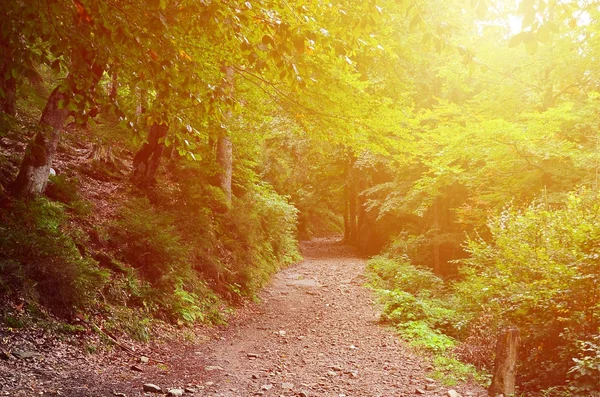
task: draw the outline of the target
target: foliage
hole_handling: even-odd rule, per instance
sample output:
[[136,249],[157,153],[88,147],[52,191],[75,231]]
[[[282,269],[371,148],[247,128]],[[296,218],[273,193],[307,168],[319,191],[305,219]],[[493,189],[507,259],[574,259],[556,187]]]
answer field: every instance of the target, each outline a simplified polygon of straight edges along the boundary
[[578,353],[577,340],[587,340],[597,331],[600,324],[598,313],[598,249],[600,210],[597,194],[586,190],[570,193],[562,204],[553,205],[541,200],[520,211],[510,207],[492,221],[490,228],[494,239],[492,244],[472,239],[467,247],[472,257],[464,262],[469,266],[464,271],[467,278],[457,285],[457,291],[466,298],[462,303],[471,311],[477,305],[490,305],[499,325],[512,324],[520,328],[522,335],[521,375],[524,382],[535,379],[536,384],[551,385],[558,379],[565,379],[571,360]]
[[383,256],[370,259],[368,265],[372,285],[378,293],[383,304],[382,320],[395,326],[399,336],[408,342],[410,346],[432,355],[434,366],[433,376],[440,378],[447,384],[452,385],[472,378],[484,384],[488,380],[483,372],[476,370],[474,366],[459,361],[456,357],[456,353],[461,347],[457,338],[464,338],[464,324],[461,316],[455,308],[455,300],[442,280],[427,269],[417,267],[404,260],[396,260]]
[[165,213],[156,214],[148,199],[143,197],[131,199],[121,207],[119,219],[115,221],[110,232],[111,237],[109,243],[119,248],[123,261],[132,265],[147,280],[152,284],[159,285],[176,269],[183,268],[188,268],[190,253],[188,247],[182,243],[180,237],[175,233],[176,229],[172,217]]
[[[521,339],[518,376],[522,388],[550,388],[564,384],[571,373],[574,394],[578,378],[583,389],[588,380],[597,377],[593,336],[600,326],[598,288],[598,246],[600,206],[597,193],[583,189],[570,194],[560,203],[539,200],[522,209],[510,207],[490,221],[491,242],[480,239],[469,240],[467,250],[471,257],[462,260],[462,279],[445,285],[433,275],[406,262],[379,257],[369,261],[375,286],[383,289],[384,312],[383,318],[397,325],[400,334],[414,344],[439,353],[453,347],[440,336],[457,338],[461,342],[454,351],[458,356],[482,368],[490,368],[493,358],[489,354],[489,345],[495,343],[495,331],[508,326],[517,326],[521,332]],[[446,295],[444,300],[437,299],[442,292]]]
[[600,384],[598,380],[600,377],[600,336],[596,335],[591,340],[585,341],[581,341],[578,343],[580,351],[578,357],[573,358],[575,364],[568,372],[572,378],[569,388],[573,396],[588,396],[600,392]]
[[60,312],[69,312],[75,309],[92,305],[107,279],[107,273],[99,269],[94,260],[81,253],[79,249],[85,242],[80,231],[70,228],[63,204],[40,198],[29,202],[14,202],[11,208],[3,209],[0,215],[2,222],[0,226],[0,266],[3,276],[1,285],[4,292],[10,291],[20,293],[44,303]]

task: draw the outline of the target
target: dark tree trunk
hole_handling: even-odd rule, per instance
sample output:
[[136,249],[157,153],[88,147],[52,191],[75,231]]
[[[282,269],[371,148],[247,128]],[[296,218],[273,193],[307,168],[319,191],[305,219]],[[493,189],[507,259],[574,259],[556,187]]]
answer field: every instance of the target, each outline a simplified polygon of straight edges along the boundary
[[156,174],[160,161],[161,156],[164,150],[165,146],[162,140],[166,135],[168,131],[168,125],[155,123],[150,128],[148,136],[148,142],[144,143],[134,156],[133,161],[133,170],[131,179],[134,184],[142,188],[150,185],[154,182]]
[[343,190],[344,208],[344,213],[343,217],[344,223],[344,241],[349,242],[350,240],[350,230],[349,207],[349,198],[348,189],[347,185],[345,185]]
[[349,211],[349,219],[350,235],[350,239],[352,242],[356,242],[358,232],[357,225],[357,211],[356,200],[357,202],[356,195],[356,185],[352,180],[348,189]]
[[218,177],[219,185],[224,192],[226,196],[228,204],[230,204],[232,199],[232,184],[233,162],[233,146],[229,137],[221,136],[217,142],[217,154],[216,152],[217,162],[221,168]]
[[32,140],[28,145],[20,170],[12,187],[14,194],[19,197],[32,197],[42,194],[47,184],[51,166],[55,155],[60,137],[65,121],[69,114],[68,109],[59,109],[59,102],[66,99],[66,95],[60,92],[58,86],[51,94],[43,111],[40,122],[40,130],[34,136]]
[[14,116],[16,115],[16,91],[17,81],[12,75],[7,79],[5,79],[6,74],[12,72],[9,70],[7,70],[8,66],[8,62],[4,62],[0,70],[0,111],[9,115]]

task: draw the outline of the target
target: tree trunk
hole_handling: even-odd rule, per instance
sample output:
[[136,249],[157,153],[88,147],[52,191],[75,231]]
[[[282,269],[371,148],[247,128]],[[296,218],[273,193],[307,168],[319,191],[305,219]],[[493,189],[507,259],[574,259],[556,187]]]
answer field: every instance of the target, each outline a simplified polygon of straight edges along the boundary
[[59,101],[66,99],[66,95],[60,92],[58,86],[51,94],[43,111],[40,122],[40,130],[34,136],[31,142],[29,143],[18,174],[16,179],[13,183],[12,189],[15,195],[19,197],[32,197],[42,194],[47,184],[51,166],[55,155],[60,137],[65,121],[69,114],[68,109],[59,109]]
[[496,348],[496,357],[494,367],[494,372],[492,382],[488,391],[489,397],[496,397],[502,395],[505,397],[513,396],[515,392],[516,368],[517,360],[517,352],[519,340],[519,331],[514,327],[503,332],[498,338]]
[[356,194],[356,185],[354,181],[350,181],[348,189],[348,204],[349,230],[349,236],[352,243],[356,242],[358,232],[357,225],[357,212],[356,203],[357,199]]
[[111,78],[110,82],[108,86],[108,95],[111,101],[115,102],[117,98],[118,82],[118,78],[117,73],[118,72],[114,71],[111,74]]
[[16,115],[16,86],[17,81],[12,75],[7,79],[5,78],[6,74],[11,72],[8,68],[8,63],[6,60],[0,68],[0,111],[9,115],[14,116]]
[[[32,197],[42,194],[47,184],[50,171],[64,125],[70,113],[68,109],[59,107],[60,103],[68,100],[71,93],[65,93],[62,86],[57,86],[50,95],[44,109],[39,123],[40,129],[36,133],[28,145],[17,177],[12,186],[13,193],[19,197]],[[106,64],[96,59],[93,54],[83,50],[82,59],[86,73],[91,73],[91,79],[88,86],[79,89],[73,92],[84,91],[93,91],[103,75]],[[67,76],[68,87],[76,87],[75,82],[71,80],[71,76]]]
[[218,181],[219,185],[226,195],[228,205],[231,204],[232,196],[232,183],[233,161],[233,146],[229,137],[223,136],[219,136],[217,143],[217,154],[216,152],[217,162],[221,168],[218,177]]
[[433,247],[433,270],[435,274],[440,275],[442,274],[442,270],[440,254],[440,231],[441,227],[440,216],[440,199],[436,198],[433,204],[433,218],[434,216],[433,225],[434,230]]
[[143,188],[149,186],[154,182],[157,169],[159,165],[161,156],[164,150],[165,146],[161,139],[165,137],[168,131],[168,125],[164,124],[158,124],[154,123],[150,128],[148,136],[148,141],[138,150],[133,159],[133,170],[131,178],[132,182],[136,185]]
[[345,185],[343,190],[344,208],[344,213],[343,217],[344,223],[344,241],[349,243],[350,239],[350,232],[349,209],[349,198],[348,189],[347,185]]
[[137,98],[135,116],[136,114],[136,123],[138,126],[143,125],[142,118],[146,111],[146,107],[147,95],[146,90],[138,87],[136,89]]

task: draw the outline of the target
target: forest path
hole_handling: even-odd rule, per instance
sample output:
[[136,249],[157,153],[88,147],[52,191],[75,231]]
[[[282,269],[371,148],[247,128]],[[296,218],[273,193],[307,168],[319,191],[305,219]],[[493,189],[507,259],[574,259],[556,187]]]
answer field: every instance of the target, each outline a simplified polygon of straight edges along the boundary
[[[341,245],[334,239],[319,239],[302,244],[304,261],[279,273],[261,294],[261,303],[257,305],[238,322],[225,330],[219,340],[202,345],[190,355],[183,357],[180,368],[185,368],[187,383],[196,384],[200,370],[202,380],[200,389],[205,396],[360,396],[447,396],[448,389],[427,379],[426,374],[428,367],[424,360],[411,354],[391,330],[380,325],[372,291],[362,286],[366,281],[364,270],[366,261],[353,255],[349,247]],[[485,395],[482,389],[465,385],[452,388],[465,396]],[[202,367],[198,368],[198,357],[202,357]]]
[[[260,295],[260,302],[248,304],[238,310],[226,328],[199,328],[193,332],[182,328],[180,337],[151,345],[138,344],[135,355],[127,355],[120,349],[93,355],[85,354],[76,340],[51,337],[36,328],[22,334],[0,329],[0,396],[127,397],[158,396],[143,391],[143,384],[150,383],[161,386],[163,394],[171,388],[188,389],[184,396],[218,397],[272,396],[351,397],[372,397],[448,396],[448,389],[427,378],[428,365],[423,358],[416,356],[394,335],[394,330],[379,325],[374,293],[364,286],[367,280],[364,274],[366,261],[353,255],[351,249],[332,239],[320,239],[301,244],[305,260],[278,273]],[[39,358],[23,360],[9,359],[1,353],[16,349],[33,350]],[[453,387],[463,397],[487,396],[485,391],[477,386],[466,384]],[[139,356],[152,350],[150,364],[139,363]],[[186,332],[190,334],[189,340],[184,338]]]

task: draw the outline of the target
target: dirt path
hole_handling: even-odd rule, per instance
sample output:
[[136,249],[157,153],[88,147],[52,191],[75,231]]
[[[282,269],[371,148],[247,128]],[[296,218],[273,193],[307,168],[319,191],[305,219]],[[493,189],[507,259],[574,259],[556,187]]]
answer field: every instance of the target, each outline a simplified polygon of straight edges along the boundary
[[[258,395],[281,396],[420,396],[416,389],[425,389],[431,382],[426,380],[427,364],[407,351],[389,329],[377,325],[378,315],[373,305],[373,293],[362,286],[366,280],[363,274],[365,261],[351,255],[348,248],[338,244],[332,239],[323,239],[303,244],[305,261],[278,274],[270,285],[261,295],[262,303],[248,320],[229,328],[216,343],[207,344],[196,351],[196,355],[202,357],[205,365],[201,370],[205,394],[212,396],[247,396]],[[486,395],[480,389],[463,386],[453,388],[465,396]],[[447,396],[447,388],[437,387],[424,393],[431,396]],[[198,369],[191,357],[184,367],[192,369],[190,376]]]
[[[447,396],[447,389],[426,379],[427,364],[409,352],[390,330],[378,325],[373,293],[363,286],[365,261],[350,254],[348,248],[340,245],[332,239],[322,239],[303,244],[304,261],[281,272],[261,294],[261,303],[248,305],[230,326],[213,336],[211,341],[183,348],[173,347],[164,365],[151,365],[141,373],[122,366],[82,370],[68,379],[78,379],[79,391],[63,377],[63,387],[54,387],[63,396],[108,396],[120,391],[127,397],[148,395],[142,392],[142,383],[155,383],[164,389],[189,386],[196,396],[348,396]],[[467,385],[452,387],[463,396],[485,396],[483,389]],[[52,383],[51,377],[45,384]]]

